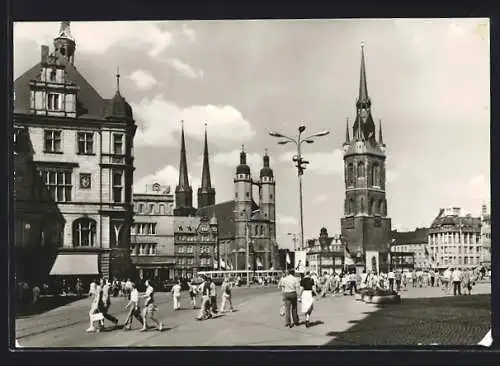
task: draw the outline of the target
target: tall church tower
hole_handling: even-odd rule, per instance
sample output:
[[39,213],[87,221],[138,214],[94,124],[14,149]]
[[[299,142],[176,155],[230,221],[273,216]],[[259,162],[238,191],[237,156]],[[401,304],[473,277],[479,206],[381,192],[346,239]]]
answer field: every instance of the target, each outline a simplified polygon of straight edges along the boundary
[[365,264],[367,270],[385,270],[387,265],[387,254],[391,237],[391,219],[387,217],[387,204],[385,186],[385,164],[386,156],[381,123],[379,125],[379,135],[377,140],[376,130],[371,111],[371,101],[368,95],[364,51],[362,45],[359,93],[356,105],[357,112],[353,127],[353,138],[349,137],[349,122],[347,122],[346,133],[346,140],[343,145],[344,150],[345,190],[344,216],[341,220],[341,231],[351,254],[359,265]]
[[179,171],[179,177],[178,184],[175,191],[175,203],[174,216],[195,216],[197,210],[193,207],[192,200],[193,192],[192,188],[189,183],[187,161],[186,156],[186,152],[184,130],[182,123],[181,132],[181,149]]
[[57,36],[54,40],[54,47],[56,55],[61,56],[69,63],[73,65],[74,61],[76,47],[76,43],[71,33],[70,25],[70,21],[62,21],[59,32]]
[[215,204],[215,189],[211,185],[211,180],[209,162],[209,158],[207,137],[207,133],[206,124],[205,125],[205,134],[204,145],[203,162],[202,173],[201,186],[198,190],[198,209]]
[[247,233],[247,227],[252,214],[252,187],[251,172],[250,167],[247,165],[246,156],[243,146],[240,155],[240,164],[237,166],[234,180],[235,194],[235,209],[234,214],[236,230],[235,237],[237,256],[233,261],[239,270],[245,269],[245,256]]
[[270,167],[270,159],[266,150],[263,160],[263,167],[260,171],[260,182],[259,207],[265,219],[270,220],[267,234],[271,248],[276,241],[275,214],[276,201],[275,190],[275,181],[273,171]]

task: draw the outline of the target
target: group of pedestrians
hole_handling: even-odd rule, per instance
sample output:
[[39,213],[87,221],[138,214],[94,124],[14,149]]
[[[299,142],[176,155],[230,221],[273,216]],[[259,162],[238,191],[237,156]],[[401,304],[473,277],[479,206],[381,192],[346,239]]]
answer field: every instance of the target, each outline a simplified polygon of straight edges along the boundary
[[[129,292],[128,296],[129,300],[125,307],[129,311],[126,319],[124,323],[124,329],[130,331],[133,319],[136,318],[142,326],[140,331],[146,331],[148,327],[147,323],[148,319],[153,321],[156,325],[158,330],[161,331],[163,327],[163,323],[154,316],[157,309],[154,299],[154,290],[148,280],[145,281],[146,290],[144,294],[140,295],[134,283],[130,282],[129,287]],[[109,311],[111,304],[112,286],[108,279],[100,279],[99,283],[93,282],[90,285],[90,289],[89,293],[92,299],[89,313],[90,325],[86,332],[99,332],[104,326],[105,319],[113,323],[114,327],[118,327],[119,321],[116,317],[110,314]],[[143,300],[142,311],[141,310],[141,299]]]
[[231,312],[234,311],[232,303],[232,292],[231,290],[232,286],[228,278],[224,278],[221,288],[221,294],[222,300],[219,312],[217,308],[217,287],[210,277],[202,277],[202,283],[198,286],[194,285],[190,282],[189,284],[191,301],[193,308],[196,308],[196,300],[197,294],[201,294],[201,301],[200,310],[197,319],[200,320],[210,319],[216,316],[220,313],[226,311],[226,304],[228,304]]

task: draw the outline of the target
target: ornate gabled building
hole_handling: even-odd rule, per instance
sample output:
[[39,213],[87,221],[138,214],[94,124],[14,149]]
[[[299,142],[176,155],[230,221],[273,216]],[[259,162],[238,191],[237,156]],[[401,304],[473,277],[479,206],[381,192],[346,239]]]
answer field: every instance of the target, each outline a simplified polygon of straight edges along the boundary
[[376,128],[372,116],[371,101],[368,95],[364,51],[363,45],[361,51],[361,60],[359,93],[356,105],[356,116],[353,126],[353,136],[350,138],[348,121],[346,131],[346,139],[344,143],[345,191],[344,216],[341,220],[341,233],[358,267],[378,267],[381,271],[388,267],[388,255],[391,236],[391,219],[387,217],[387,204],[385,186],[385,164],[386,156],[382,133],[382,128],[380,122],[378,140],[376,134]]
[[70,22],[64,21],[55,39],[53,52],[46,46],[41,46],[41,61],[14,81],[14,132],[15,226],[16,274],[18,278],[36,283],[48,280],[49,274],[78,277],[102,275],[109,277],[128,275],[131,268],[129,252],[129,233],[132,222],[133,140],[136,129],[131,107],[121,95],[118,76],[115,96],[110,99],[102,98],[74,65],[76,42],[71,33]]
[[[220,268],[224,269],[245,270],[247,247],[248,241],[249,267],[256,269],[270,269],[278,266],[279,260],[276,243],[275,209],[276,203],[274,174],[270,166],[269,156],[266,152],[263,158],[263,166],[260,172],[258,180],[252,180],[251,171],[246,160],[246,152],[242,149],[240,156],[240,163],[236,168],[234,180],[234,200],[199,208],[198,215],[208,217],[216,216],[219,224],[219,258]],[[259,205],[253,200],[253,186],[257,186],[259,190]]]

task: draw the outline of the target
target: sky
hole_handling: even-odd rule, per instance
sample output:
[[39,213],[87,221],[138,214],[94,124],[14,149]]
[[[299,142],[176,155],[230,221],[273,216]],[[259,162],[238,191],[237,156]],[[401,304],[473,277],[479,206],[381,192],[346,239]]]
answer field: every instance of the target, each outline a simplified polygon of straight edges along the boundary
[[[173,191],[177,183],[180,147],[180,121],[184,120],[190,181],[195,193],[200,183],[204,124],[207,123],[212,181],[218,203],[233,199],[233,180],[241,146],[245,146],[253,176],[258,177],[264,152],[267,148],[276,179],[277,243],[282,247],[292,247],[291,233],[300,233],[297,172],[291,160],[294,152],[291,145],[278,145],[268,132],[275,131],[294,137],[300,124],[305,124],[307,134],[329,129],[330,134],[304,146],[303,155],[310,163],[303,177],[305,239],[317,237],[323,225],[331,235],[339,233],[345,195],[342,144],[345,138],[346,119],[353,120],[359,86],[360,44],[364,43],[368,88],[374,120],[382,122],[386,152],[388,214],[392,219],[393,229],[406,230],[429,226],[441,208],[455,206],[475,215],[479,215],[481,203],[490,203],[490,106],[489,19],[390,19],[284,20],[125,22],[71,22],[71,29],[77,43],[75,62],[78,69],[104,98],[111,98],[116,90],[115,70],[120,69],[120,91],[131,105],[138,128],[134,142],[135,160],[134,192],[145,191],[145,185],[155,181],[171,185]],[[14,28],[14,79],[40,60],[40,45],[51,44],[59,29],[59,22],[15,23]]]

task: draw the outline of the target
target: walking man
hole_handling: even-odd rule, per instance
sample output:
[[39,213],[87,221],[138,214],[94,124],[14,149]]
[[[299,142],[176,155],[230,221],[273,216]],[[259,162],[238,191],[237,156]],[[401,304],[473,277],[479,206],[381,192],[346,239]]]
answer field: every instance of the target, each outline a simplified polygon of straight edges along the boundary
[[[299,319],[297,311],[297,295],[300,290],[300,285],[298,279],[293,275],[291,270],[288,270],[286,276],[281,279],[279,286],[282,290],[283,295],[283,299],[285,306],[285,327],[289,327],[291,328],[295,325],[299,326]],[[291,322],[293,319],[293,323]]]
[[461,290],[462,274],[459,268],[455,268],[452,273],[453,289],[454,296],[459,295],[461,295]]
[[209,278],[210,298],[210,309],[212,316],[216,316],[217,314],[217,299],[216,294],[217,296],[217,291],[215,283],[210,279]]
[[101,304],[101,309],[100,309],[102,313],[104,318],[114,323],[115,328],[118,324],[118,319],[109,313],[109,309],[111,304],[110,297],[111,286],[108,279],[103,279],[105,280],[101,280],[102,291]]
[[399,292],[401,291],[401,289],[402,275],[401,270],[397,269],[395,273],[396,291]]
[[139,298],[139,293],[134,283],[130,282],[129,285],[130,292],[129,295],[130,298],[128,303],[125,307],[126,309],[130,309],[126,320],[124,330],[131,330],[132,321],[134,317],[143,325],[144,321],[140,313]]
[[173,306],[174,310],[178,310],[180,309],[180,305],[181,289],[180,280],[178,280],[176,284],[172,287],[171,291],[173,298]]
[[157,329],[161,332],[163,328],[163,324],[153,315],[156,310],[156,306],[154,302],[154,288],[150,284],[149,280],[146,280],[145,283],[146,287],[146,291],[144,295],[145,301],[143,313],[143,326],[140,331],[146,331],[148,327],[147,324],[147,317],[157,324]]
[[208,281],[206,277],[203,277],[203,281],[199,288],[199,292],[201,293],[202,297],[202,299],[199,313],[197,319],[199,320],[203,320],[211,317],[210,310],[210,290]]
[[389,284],[388,285],[390,291],[392,292],[394,291],[394,287],[395,275],[394,271],[391,269],[388,274],[388,280]]

